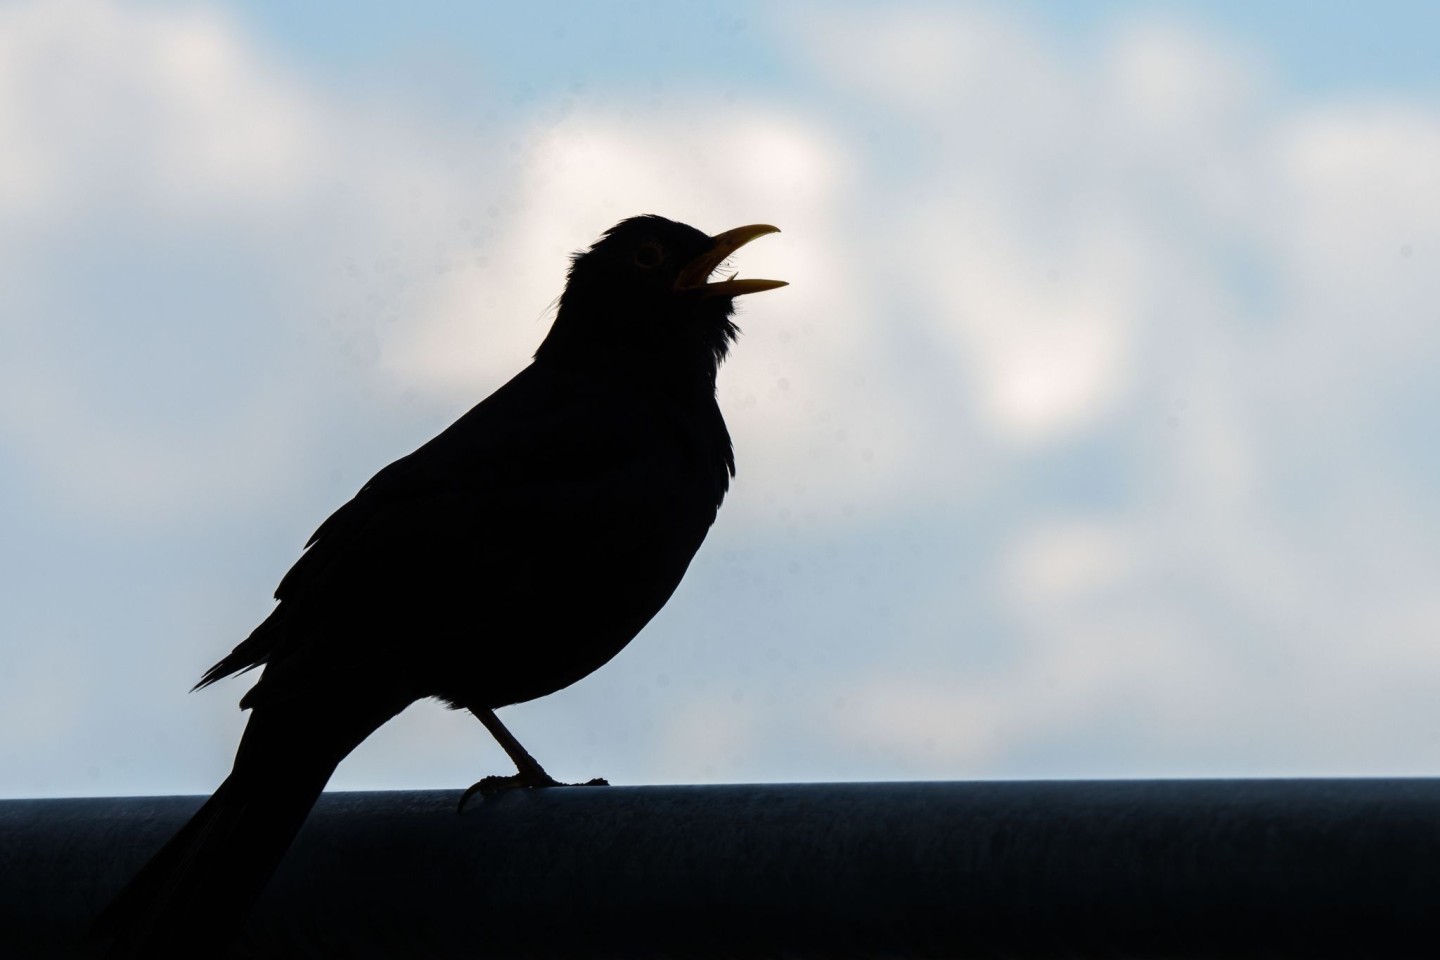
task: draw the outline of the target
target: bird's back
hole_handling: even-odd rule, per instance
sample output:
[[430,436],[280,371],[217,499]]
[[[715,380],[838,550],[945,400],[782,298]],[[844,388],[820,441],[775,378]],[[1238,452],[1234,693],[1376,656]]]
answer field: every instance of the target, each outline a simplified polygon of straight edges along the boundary
[[416,696],[438,696],[464,706],[493,707],[539,697],[575,682],[614,656],[662,606],[678,584],[715,516],[733,470],[729,438],[715,402],[683,402],[537,361],[425,445],[382,470],[321,526],[276,592],[281,604],[256,632],[206,676],[206,682],[254,665],[269,664],[262,679],[246,698],[248,707],[382,664],[403,664]]

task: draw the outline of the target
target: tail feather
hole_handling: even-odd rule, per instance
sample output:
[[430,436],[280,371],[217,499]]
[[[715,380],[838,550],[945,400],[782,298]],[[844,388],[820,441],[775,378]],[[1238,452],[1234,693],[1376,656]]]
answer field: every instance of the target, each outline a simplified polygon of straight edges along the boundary
[[325,750],[300,748],[295,738],[263,735],[283,732],[268,726],[261,710],[252,715],[233,772],[184,827],[161,848],[94,921],[90,933],[97,938],[114,938],[108,956],[115,958],[195,954],[207,944],[217,953],[241,924],[291,844],[338,762],[363,735]]

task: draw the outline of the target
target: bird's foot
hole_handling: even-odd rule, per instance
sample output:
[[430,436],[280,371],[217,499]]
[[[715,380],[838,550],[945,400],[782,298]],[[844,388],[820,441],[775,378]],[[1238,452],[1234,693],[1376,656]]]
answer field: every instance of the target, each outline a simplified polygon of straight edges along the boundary
[[483,778],[468,788],[462,795],[457,806],[457,813],[463,813],[468,802],[477,794],[488,798],[506,790],[575,786],[609,786],[608,780],[598,777],[579,784],[556,781],[542,770],[537,773],[519,773],[508,776],[491,775]]

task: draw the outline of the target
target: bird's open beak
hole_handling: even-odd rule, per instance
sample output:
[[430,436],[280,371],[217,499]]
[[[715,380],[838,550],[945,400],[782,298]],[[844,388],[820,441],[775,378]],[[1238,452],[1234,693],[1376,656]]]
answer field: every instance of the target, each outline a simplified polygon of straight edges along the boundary
[[777,227],[763,224],[752,224],[727,231],[713,237],[710,249],[684,267],[677,278],[675,286],[676,291],[699,291],[701,298],[730,297],[779,288],[788,285],[785,281],[761,279],[738,279],[736,275],[716,282],[707,282],[711,274],[728,257],[745,244],[761,236],[780,232]]

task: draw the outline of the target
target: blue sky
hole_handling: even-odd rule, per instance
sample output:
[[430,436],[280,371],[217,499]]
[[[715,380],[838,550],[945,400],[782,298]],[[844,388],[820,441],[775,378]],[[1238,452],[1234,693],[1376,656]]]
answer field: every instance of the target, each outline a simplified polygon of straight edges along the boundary
[[[670,605],[614,663],[566,692],[505,711],[520,739],[557,775],[628,783],[893,778],[1433,774],[1439,761],[1440,463],[1434,440],[1440,366],[1440,74],[1435,6],[1274,3],[429,5],[70,3],[7,4],[0,20],[0,795],[208,792],[226,772],[242,723],[243,678],[191,696],[187,687],[266,614],[269,594],[313,528],[377,469],[422,442],[519,369],[542,336],[569,254],[623,216],[656,211],[713,231],[760,220],[783,227],[736,261],[742,272],[793,282],[744,306],[742,340],[720,381],[741,472],[714,531]],[[336,788],[460,787],[506,764],[474,720],[421,703],[372,738],[336,774]]]
[[[488,80],[517,92],[526,87],[538,96],[565,91],[577,79],[644,92],[653,81],[712,84],[721,76],[737,89],[773,92],[778,84],[803,88],[807,78],[772,32],[776,11],[788,18],[824,20],[828,11],[865,9],[864,5],[633,3],[624,6],[554,3],[519,6],[417,2],[402,17],[380,2],[295,4],[259,2],[245,5],[242,16],[277,47],[319,70],[354,80],[404,64],[407,59],[455,58],[445,66],[453,79]],[[1422,0],[1379,2],[1359,11],[1349,4],[1297,0],[1182,2],[1138,2],[1131,0],[970,4],[1025,17],[1037,30],[1061,37],[1081,56],[1118,21],[1155,16],[1219,30],[1262,53],[1289,87],[1302,94],[1405,89],[1434,94],[1439,83],[1431,38],[1440,26],[1440,12]]]

